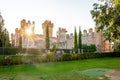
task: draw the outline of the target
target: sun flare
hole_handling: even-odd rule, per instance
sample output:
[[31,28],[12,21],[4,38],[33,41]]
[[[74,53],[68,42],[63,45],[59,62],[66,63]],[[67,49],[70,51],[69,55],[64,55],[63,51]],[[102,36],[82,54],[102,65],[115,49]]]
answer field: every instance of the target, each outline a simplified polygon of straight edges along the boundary
[[31,35],[32,32],[31,29],[27,29],[26,33],[28,34],[26,35]]

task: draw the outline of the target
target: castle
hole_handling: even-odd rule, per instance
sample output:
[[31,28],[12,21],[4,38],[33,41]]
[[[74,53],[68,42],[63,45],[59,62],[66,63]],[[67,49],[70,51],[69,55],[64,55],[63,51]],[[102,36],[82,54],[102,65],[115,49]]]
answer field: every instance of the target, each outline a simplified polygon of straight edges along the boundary
[[[55,44],[58,48],[59,49],[73,49],[74,45],[74,37],[72,33],[71,34],[67,34],[67,32],[66,28],[60,28],[62,27],[58,28],[57,34],[56,32],[57,37],[53,37],[52,34],[53,34],[53,30],[54,24],[50,21],[47,20],[42,24],[43,34],[35,34],[34,32],[35,24],[34,20],[33,22],[27,21],[24,19],[20,21],[21,26],[18,30],[18,28],[15,29],[15,34],[11,34],[11,43],[13,47],[18,47],[19,45],[19,39],[21,35],[22,39],[22,47],[25,48],[38,48],[45,49],[45,42],[46,30],[46,26],[48,26],[49,30],[50,44],[50,48],[52,48]],[[84,30],[82,36],[81,35],[82,40],[82,44],[90,45],[91,44],[95,44],[97,48],[98,51],[107,52],[111,51],[111,43],[110,43],[107,41],[105,41],[101,32],[97,32],[98,26],[97,27],[96,25],[95,30],[94,32],[92,28],[89,29],[89,32],[86,31],[88,30]],[[29,32],[30,34],[30,35],[28,34]]]
[[[50,32],[49,30],[49,32],[50,36],[49,34],[50,39],[50,43],[56,43],[56,41],[57,41],[55,37],[52,36],[53,25],[54,25],[52,22],[47,20],[42,24],[43,34],[35,34],[34,32],[35,24],[34,20],[33,22],[28,21],[28,23],[24,18],[21,22],[21,26],[20,29],[16,28],[15,30],[15,34],[11,34],[11,43],[13,47],[18,47],[19,45],[19,39],[21,35],[22,39],[22,47],[25,48],[40,48],[45,49],[45,43],[46,29],[46,25],[50,26],[49,27]],[[26,32],[30,32],[30,36],[28,33]]]

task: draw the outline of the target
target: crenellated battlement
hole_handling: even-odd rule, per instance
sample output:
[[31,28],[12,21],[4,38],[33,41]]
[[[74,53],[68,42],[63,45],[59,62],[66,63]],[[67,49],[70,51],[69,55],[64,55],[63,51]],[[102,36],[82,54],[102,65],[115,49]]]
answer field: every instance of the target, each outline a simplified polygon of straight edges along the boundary
[[88,33],[86,29],[84,31],[83,29],[82,40],[82,44],[90,45],[91,44],[95,44],[95,31],[94,33],[92,28],[89,28]]
[[25,19],[21,20],[21,28],[22,34],[24,34],[25,36],[27,29],[30,29],[32,34],[34,34],[34,32],[35,22],[33,20],[32,23],[29,19],[27,22]]

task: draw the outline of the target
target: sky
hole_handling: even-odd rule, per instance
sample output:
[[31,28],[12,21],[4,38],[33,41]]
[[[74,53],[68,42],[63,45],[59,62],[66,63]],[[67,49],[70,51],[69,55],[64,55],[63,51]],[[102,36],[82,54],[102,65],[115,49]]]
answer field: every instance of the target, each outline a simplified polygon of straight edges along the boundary
[[98,0],[0,0],[0,11],[2,16],[5,21],[5,23],[4,27],[6,27],[10,34],[13,33],[15,33],[15,29],[16,27],[20,28],[20,22],[23,18],[24,19],[32,21],[35,21],[35,33],[38,34],[43,34],[42,25],[42,24],[45,20],[49,20],[54,23],[53,34],[53,36],[56,36],[56,33],[59,27],[66,28],[68,34],[73,33],[74,33],[74,27],[76,26],[78,32],[79,27],[80,25],[82,30],[86,29],[93,28],[95,27],[95,23],[93,22],[92,17],[89,11],[93,9],[93,4],[98,2]]

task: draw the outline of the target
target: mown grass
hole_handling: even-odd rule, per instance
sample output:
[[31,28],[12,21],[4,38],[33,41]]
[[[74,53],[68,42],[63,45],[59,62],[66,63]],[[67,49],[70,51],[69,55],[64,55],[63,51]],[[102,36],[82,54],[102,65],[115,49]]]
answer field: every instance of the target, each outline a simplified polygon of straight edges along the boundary
[[120,58],[101,58],[97,59],[91,59],[75,61],[56,62],[43,63],[39,64],[31,64],[17,65],[1,66],[0,67],[0,80],[97,80],[97,78],[95,77],[93,77],[81,74],[80,73],[81,70],[89,69],[94,68],[106,68],[111,69],[120,70]]

